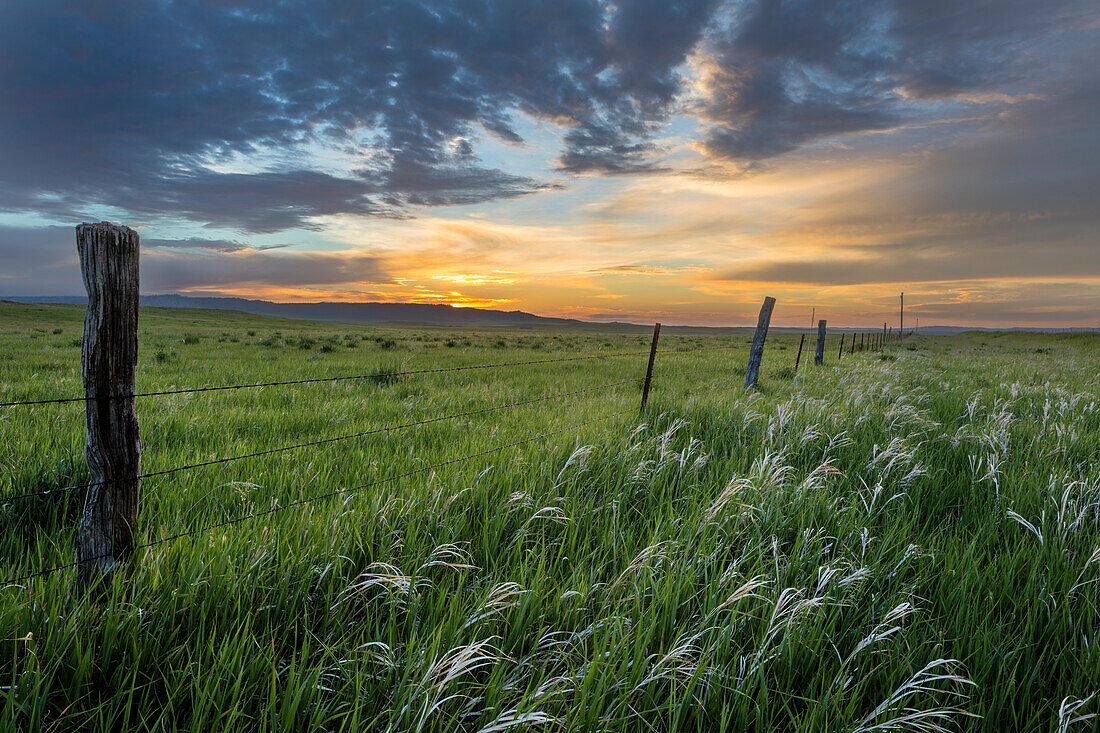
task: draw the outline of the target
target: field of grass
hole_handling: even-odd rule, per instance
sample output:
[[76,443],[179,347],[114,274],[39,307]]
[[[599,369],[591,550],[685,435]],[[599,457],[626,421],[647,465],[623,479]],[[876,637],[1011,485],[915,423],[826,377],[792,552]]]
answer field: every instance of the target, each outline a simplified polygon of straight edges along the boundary
[[[662,334],[662,349],[709,349],[659,355],[647,415],[636,414],[647,355],[433,374],[394,375],[414,369],[648,351],[649,334],[638,332],[367,327],[287,321],[223,312],[144,309],[138,391],[360,374],[371,379],[138,399],[146,472],[630,380],[581,394],[147,479],[139,535],[145,543],[338,490],[373,485],[152,546],[124,567],[106,596],[73,595],[74,569],[0,588],[0,728],[30,730],[528,730],[871,731],[882,730],[1055,731],[1095,730],[1100,671],[1100,337],[1092,335],[969,335],[915,340],[838,359],[833,337],[822,368],[806,352],[795,374],[796,336],[770,334],[758,391],[740,388],[750,335]],[[0,304],[0,402],[79,395],[80,307]],[[83,405],[0,408],[0,494],[11,495],[85,482]],[[80,492],[64,492],[0,507],[0,581],[70,562]],[[457,459],[555,431],[553,435],[466,460]]]

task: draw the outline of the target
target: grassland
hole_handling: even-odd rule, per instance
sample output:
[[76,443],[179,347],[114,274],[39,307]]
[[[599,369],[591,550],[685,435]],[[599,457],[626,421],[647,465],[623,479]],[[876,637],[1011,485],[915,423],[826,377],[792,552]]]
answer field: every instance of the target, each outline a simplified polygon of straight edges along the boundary
[[[431,367],[645,351],[646,334],[569,330],[484,330],[345,326],[274,320],[228,312],[143,310],[138,385],[141,391],[363,373],[373,379],[141,399],[143,470],[151,471],[632,379],[629,383],[583,394],[149,479],[140,518],[147,542],[560,430],[550,437],[151,547],[124,568],[107,596],[70,596],[75,572],[68,570],[0,589],[0,728],[32,730],[484,730],[526,729],[836,731],[909,730],[1055,731],[1095,729],[1100,609],[1100,338],[1080,335],[972,335],[918,340],[837,360],[834,341],[823,366],[792,369],[798,337],[771,335],[757,392],[740,389],[748,336],[661,335],[664,349],[738,347],[659,356],[648,414],[635,414],[645,356],[400,377],[393,373]],[[0,401],[79,395],[80,308],[0,304]],[[8,495],[87,481],[81,404],[0,409],[0,492]],[[1,576],[8,578],[70,562],[80,496],[70,492],[7,504],[0,513]],[[625,410],[625,414],[578,428],[568,426]]]

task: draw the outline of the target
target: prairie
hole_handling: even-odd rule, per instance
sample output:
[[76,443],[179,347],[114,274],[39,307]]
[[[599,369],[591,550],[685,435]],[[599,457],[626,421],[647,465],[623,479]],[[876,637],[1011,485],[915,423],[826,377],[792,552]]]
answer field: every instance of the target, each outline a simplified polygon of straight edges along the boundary
[[[741,388],[750,333],[663,332],[647,412],[637,413],[650,338],[646,329],[465,329],[308,323],[213,311],[142,309],[138,383],[141,391],[360,375],[362,379],[138,398],[145,473],[358,433],[370,434],[145,479],[140,534],[149,545],[123,566],[107,594],[81,595],[70,568],[0,588],[0,728],[17,730],[504,730],[1055,731],[1094,730],[1100,686],[1100,418],[1100,336],[1067,334],[972,334],[914,339],[837,358],[836,335],[816,368],[809,343],[795,372],[796,335],[769,334],[758,390]],[[80,396],[80,307],[0,303],[0,402]],[[64,488],[88,480],[82,403],[0,408],[0,494],[7,496]],[[0,581],[70,563],[82,496],[77,490],[4,502],[0,511]],[[430,374],[420,370],[581,357],[606,357]]]

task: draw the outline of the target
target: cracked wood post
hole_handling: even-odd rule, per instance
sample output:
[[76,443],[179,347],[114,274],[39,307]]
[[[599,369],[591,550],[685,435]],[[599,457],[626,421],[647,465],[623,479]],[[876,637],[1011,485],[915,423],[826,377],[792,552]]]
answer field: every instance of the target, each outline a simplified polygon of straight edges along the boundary
[[826,320],[824,319],[818,321],[818,330],[817,339],[814,362],[815,365],[822,365],[824,361],[824,350],[826,334]]
[[655,358],[657,351],[658,341],[661,324],[656,322],[654,329],[646,374],[643,387],[640,412],[644,413],[649,395]]
[[797,372],[799,365],[805,339],[805,333],[801,334],[800,339],[796,361],[794,369]]
[[88,491],[76,538],[76,559],[81,584],[110,575],[117,562],[134,549],[140,490],[140,437],[134,399],[137,340],[139,273],[139,234],[126,227],[103,222],[76,226],[77,247],[88,298],[85,319],[81,362],[86,401],[87,457],[93,484]]
[[771,316],[776,300],[770,296],[765,298],[759,313],[758,321],[751,346],[744,385],[747,390],[755,387],[757,382],[766,338],[770,323]]

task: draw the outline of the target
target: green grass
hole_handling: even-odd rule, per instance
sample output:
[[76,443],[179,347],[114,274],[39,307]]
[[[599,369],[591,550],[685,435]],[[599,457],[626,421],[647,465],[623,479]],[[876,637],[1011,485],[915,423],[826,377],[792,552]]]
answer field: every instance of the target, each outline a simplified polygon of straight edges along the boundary
[[[1054,731],[1093,729],[1096,698],[1071,711],[1100,688],[1096,629],[1100,620],[1100,338],[1082,335],[972,335],[918,340],[836,360],[835,337],[820,368],[806,352],[795,374],[796,337],[771,333],[757,392],[740,389],[750,333],[710,336],[665,329],[663,349],[734,345],[737,350],[659,355],[649,409],[574,429],[577,422],[637,407],[639,383],[146,480],[139,535],[146,542],[560,430],[541,440],[152,547],[124,566],[106,596],[73,595],[73,569],[0,589],[0,728],[30,730],[498,730],[502,729],[848,731],[919,729]],[[364,373],[373,379],[140,399],[145,472],[642,377],[646,356],[399,377],[396,371],[649,350],[646,330],[395,328],[297,322],[220,312],[147,309],[142,312],[139,391]],[[0,401],[79,395],[79,307],[0,303]],[[86,481],[82,404],[0,409],[0,491],[7,495]],[[80,497],[70,493],[6,504],[0,513],[1,576],[12,577],[71,562]]]

